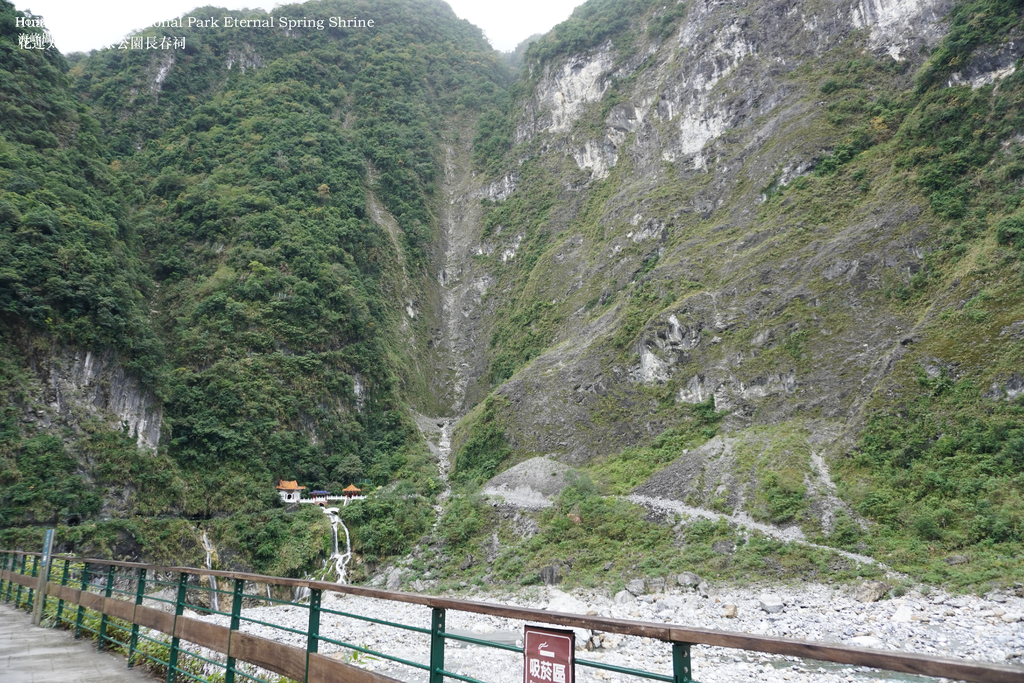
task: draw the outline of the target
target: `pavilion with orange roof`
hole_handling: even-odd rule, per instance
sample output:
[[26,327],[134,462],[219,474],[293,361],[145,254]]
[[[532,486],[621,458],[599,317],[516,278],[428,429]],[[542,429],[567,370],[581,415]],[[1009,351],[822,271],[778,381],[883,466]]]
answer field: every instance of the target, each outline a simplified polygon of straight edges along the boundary
[[279,492],[282,499],[285,503],[295,503],[300,502],[301,491],[307,487],[298,485],[296,481],[281,480],[276,488]]

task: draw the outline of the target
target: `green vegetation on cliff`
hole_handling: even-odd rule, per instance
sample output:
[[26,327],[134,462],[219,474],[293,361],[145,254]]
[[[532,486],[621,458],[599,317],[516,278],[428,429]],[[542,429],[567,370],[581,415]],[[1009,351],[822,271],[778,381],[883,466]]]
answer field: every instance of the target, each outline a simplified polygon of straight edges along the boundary
[[[793,548],[719,524],[649,515],[621,498],[692,458],[708,457],[659,491],[684,503],[798,529],[815,541],[867,553],[915,576],[963,585],[1022,579],[1013,558],[1024,536],[1022,419],[1024,210],[1024,68],[1008,74],[1006,52],[1022,30],[1021,0],[965,0],[952,8],[945,39],[897,60],[872,46],[869,32],[831,27],[780,54],[773,7],[753,2],[740,13],[644,0],[591,0],[525,50],[518,82],[477,30],[436,0],[320,0],[277,10],[298,16],[374,16],[375,30],[278,31],[146,29],[142,35],[184,37],[184,50],[101,50],[70,63],[52,51],[19,50],[14,6],[0,4],[0,542],[35,540],[40,525],[59,523],[66,543],[105,554],[167,559],[177,543],[193,558],[200,524],[233,563],[275,573],[308,571],[324,553],[324,516],[284,510],[272,488],[278,477],[335,491],[358,479],[376,495],[343,513],[369,566],[407,550],[430,530],[441,481],[409,409],[429,385],[467,369],[463,396],[485,396],[454,432],[453,496],[434,534],[454,567],[467,558],[480,579],[532,583],[543,566],[562,563],[580,583],[627,577],[695,568],[728,579],[768,568],[783,576],[852,576],[859,570],[826,551]],[[490,477],[526,458],[553,452],[580,471],[550,509],[511,521],[472,494]],[[80,386],[66,375],[80,349],[140,383],[119,388],[129,411],[153,405],[162,422],[159,448],[151,450],[107,409],[112,387]],[[451,213],[479,220],[479,245],[448,233]],[[264,13],[205,7],[194,13],[259,19]],[[987,60],[1002,65],[998,76],[970,82]],[[476,170],[451,167],[463,151]],[[529,539],[513,538],[517,523],[530,526]],[[715,542],[735,545],[734,555],[711,550]],[[470,294],[455,302],[460,279]]]
[[157,381],[163,351],[147,320],[145,297],[152,293],[152,282],[138,256],[139,243],[133,223],[128,217],[120,185],[123,179],[106,167],[99,125],[87,109],[70,93],[65,60],[56,52],[18,49],[18,36],[31,30],[15,27],[13,6],[5,2],[0,7],[0,159],[0,315],[5,329],[27,324],[61,342],[86,347],[113,346],[124,355],[131,369],[150,384]]
[[[1021,397],[1017,397],[1024,351],[1021,341],[1024,174],[1024,74],[1019,60],[1007,59],[1024,25],[1018,1],[974,0],[956,4],[948,18],[948,34],[924,57],[892,59],[856,33],[766,82],[753,80],[762,56],[754,50],[728,68],[716,66],[711,81],[723,108],[700,110],[710,120],[743,109],[720,138],[706,144],[692,170],[677,163],[650,163],[651,156],[667,159],[678,124],[696,136],[704,125],[656,102],[679,99],[695,107],[675,73],[687,60],[701,64],[693,33],[681,37],[677,53],[654,45],[685,12],[681,4],[664,13],[626,2],[590,2],[532,47],[508,115],[521,137],[492,175],[518,170],[518,192],[486,209],[486,235],[523,235],[515,261],[494,265],[501,291],[489,345],[490,373],[500,395],[540,384],[540,374],[582,385],[599,372],[621,383],[605,397],[566,399],[563,388],[552,386],[539,401],[565,406],[580,423],[568,448],[610,493],[626,493],[700,442],[675,437],[683,415],[670,416],[663,407],[691,384],[710,394],[704,374],[731,388],[715,395],[740,403],[725,422],[724,434],[827,417],[848,420],[845,436],[822,438],[838,486],[838,511],[822,530],[823,492],[810,484],[820,471],[808,458],[818,449],[796,449],[807,462],[730,462],[728,474],[706,484],[721,495],[687,500],[728,514],[736,504],[766,523],[800,525],[809,536],[850,550],[876,552],[881,560],[917,576],[964,585],[1022,579],[1012,561],[1022,533],[1018,446]],[[510,440],[530,440],[529,453],[559,449],[533,418],[506,427]],[[614,448],[598,439],[612,401],[612,423],[648,423]],[[607,78],[565,85],[600,56],[615,63]],[[759,98],[781,97],[792,104],[785,116],[743,100],[760,86]],[[879,376],[855,355],[877,344]],[[614,168],[600,170],[596,161],[615,139]],[[695,350],[680,351],[668,336],[689,333]],[[637,110],[628,134],[612,112]],[[485,145],[509,138],[493,121]],[[545,117],[563,116],[577,106],[570,128]],[[768,21],[759,6],[751,6],[749,21]],[[951,553],[969,558],[969,565],[945,562]],[[549,102],[560,95],[571,101],[562,111]],[[638,44],[654,56],[633,62]],[[573,337],[582,326],[594,331],[584,342]],[[558,374],[552,368],[575,363],[579,369]],[[785,375],[796,378],[793,388],[781,389]],[[586,344],[586,362],[572,355]],[[738,398],[753,391],[763,402]],[[850,388],[827,394],[834,382]],[[656,227],[657,244],[643,232]],[[733,43],[741,54],[752,43]]]
[[[452,115],[476,116],[501,98],[506,71],[479,32],[440,2],[406,0],[380,3],[318,2],[279,11],[332,16],[373,13],[375,31],[328,30],[299,35],[238,30],[146,29],[143,35],[184,37],[186,48],[169,51],[103,49],[69,66],[53,51],[18,50],[13,7],[3,3],[0,161],[1,315],[21,336],[5,336],[5,390],[10,403],[4,415],[1,525],[94,519],[110,485],[126,490],[126,500],[103,515],[141,516],[132,535],[141,536],[149,515],[170,513],[202,518],[229,516],[238,529],[261,526],[254,517],[279,504],[273,486],[278,478],[299,479],[308,487],[340,489],[357,479],[386,487],[400,481],[403,498],[366,505],[354,521],[356,544],[372,555],[398,553],[423,531],[423,514],[405,499],[436,492],[433,466],[399,395],[401,368],[393,335],[401,310],[394,296],[398,273],[407,269],[415,282],[426,276],[439,168],[439,134]],[[90,349],[113,348],[125,367],[145,377],[163,405],[163,437],[158,454],[142,450],[108,423],[45,411],[61,428],[53,431],[20,420],[33,406],[36,379],[24,370],[32,346],[45,357],[54,343]],[[285,537],[269,532],[259,541],[228,535],[243,560],[263,565]],[[395,235],[371,219],[366,193],[377,195],[401,228]],[[210,7],[195,12],[251,18],[263,13],[230,12]],[[139,553],[156,552],[140,539]]]

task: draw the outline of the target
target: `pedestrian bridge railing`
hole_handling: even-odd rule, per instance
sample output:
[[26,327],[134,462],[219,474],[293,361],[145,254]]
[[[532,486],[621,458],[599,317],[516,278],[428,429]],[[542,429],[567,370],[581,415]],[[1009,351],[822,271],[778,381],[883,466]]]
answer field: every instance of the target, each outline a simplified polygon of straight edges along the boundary
[[[264,683],[275,683],[273,675],[304,683],[387,683],[396,679],[366,670],[320,652],[329,645],[351,651],[353,660],[365,655],[385,659],[425,673],[429,683],[444,683],[445,679],[474,683],[484,683],[445,668],[445,644],[450,640],[522,654],[523,648],[445,630],[446,612],[454,611],[659,640],[671,654],[672,673],[643,671],[576,657],[576,667],[587,667],[669,683],[695,683],[690,647],[704,645],[980,683],[1024,683],[1024,668],[973,661],[665,624],[569,614],[301,579],[55,555],[43,574],[42,554],[0,550],[0,600],[32,609],[41,595],[44,619],[96,639],[98,649],[118,649],[126,654],[128,668],[141,661],[165,674],[168,683],[180,678],[207,683],[235,683],[239,678]],[[412,661],[406,652],[375,650],[321,634],[321,620],[325,615],[366,621],[416,633],[429,641],[429,661]],[[424,606],[431,611],[429,629],[386,620],[387,614],[372,616],[348,613],[322,606],[324,591]],[[286,604],[308,612],[304,630],[257,620],[243,614],[243,604]],[[257,593],[257,585],[309,590],[305,605]],[[243,632],[242,625],[248,623],[280,630],[281,636],[305,641],[305,648]],[[226,627],[184,615],[186,609],[197,613],[221,615],[230,621]]]

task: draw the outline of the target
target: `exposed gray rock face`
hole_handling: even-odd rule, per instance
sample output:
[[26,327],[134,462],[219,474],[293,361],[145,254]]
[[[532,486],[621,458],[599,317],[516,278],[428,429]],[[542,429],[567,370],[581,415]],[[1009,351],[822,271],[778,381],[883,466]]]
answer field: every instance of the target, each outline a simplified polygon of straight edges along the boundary
[[429,338],[420,352],[425,353],[432,368],[429,373],[430,392],[436,396],[438,414],[462,414],[482,397],[484,390],[477,383],[487,370],[486,346],[489,317],[494,311],[494,302],[486,303],[485,299],[495,280],[494,275],[472,259],[476,255],[483,254],[480,198],[486,197],[496,201],[507,198],[516,187],[517,174],[510,173],[486,186],[483,177],[475,174],[469,160],[471,136],[452,131],[446,141],[440,222],[441,240],[431,264],[435,277],[436,288],[424,294],[428,309]]
[[243,73],[248,69],[254,69],[261,68],[264,64],[263,58],[250,46],[246,45],[241,49],[229,50],[225,62],[225,67],[229,70],[236,68]]
[[712,544],[712,551],[718,554],[725,555],[731,555],[735,550],[735,543],[731,541],[726,541],[717,541]]
[[1024,393],[1024,376],[1014,373],[1009,376],[1003,381],[995,381],[983,395],[986,398],[997,400],[1001,400],[1012,401]]
[[539,573],[542,582],[547,586],[555,585],[561,582],[562,576],[560,567],[557,565],[549,565],[541,569]]
[[566,484],[566,475],[569,470],[567,466],[547,456],[529,459],[501,473],[484,484],[482,493],[515,504],[520,507],[536,508],[551,506],[553,497],[559,494]]
[[743,493],[730,475],[734,462],[733,452],[740,440],[727,437],[715,437],[706,443],[677,460],[671,465],[655,475],[636,489],[636,493],[640,495],[679,500],[685,500],[692,496],[697,496],[701,501],[717,493],[727,492],[727,497],[738,501]]
[[563,62],[545,65],[543,74],[534,96],[527,104],[526,114],[515,130],[515,142],[519,143],[527,141],[539,133],[566,133],[585,111],[588,104],[599,101],[608,87],[608,75],[615,62],[609,42],[593,53],[574,56]]
[[940,22],[950,7],[948,3],[929,2],[925,0],[861,0],[851,5],[850,18],[855,27],[868,27],[870,34],[869,43],[873,49],[887,52],[894,59],[899,60],[912,51],[933,45],[940,39],[943,33]]
[[139,447],[155,451],[159,443],[162,420],[162,407],[152,392],[143,388],[135,377],[129,374],[110,351],[98,352],[58,347],[49,355],[35,355],[30,357],[30,366],[43,385],[43,401],[53,412],[54,417],[59,416],[68,423],[73,424],[86,417],[98,419],[117,429],[123,429],[135,438]]
[[495,202],[505,200],[515,191],[519,177],[517,173],[511,172],[487,186],[481,194],[489,200]]
[[[652,164],[663,160],[705,171],[710,158],[704,146],[754,117],[785,106],[788,87],[769,76],[774,70],[786,71],[807,58],[817,56],[860,29],[868,28],[870,49],[899,59],[935,44],[943,34],[942,19],[952,4],[947,0],[859,0],[836,12],[809,3],[745,2],[741,13],[736,5],[723,6],[712,2],[693,2],[679,31],[660,44],[647,43],[623,64],[610,41],[589,52],[545,64],[533,96],[524,103],[524,114],[516,129],[515,141],[522,144],[543,133],[556,138],[571,132],[573,124],[585,114],[590,104],[600,101],[612,79],[630,76],[652,55],[658,67],[644,71],[628,102],[613,106],[605,119],[605,139],[581,139],[571,136],[565,148],[581,168],[589,169],[595,179],[603,179],[616,162],[627,133],[638,132],[631,153]],[[674,57],[682,51],[688,58],[677,62]]]
[[952,74],[949,80],[949,86],[968,84],[975,89],[1011,75],[1015,72],[1017,60],[1024,54],[1024,37],[1019,37],[1014,40],[1007,41],[997,47],[983,47],[974,54],[964,68]]
[[[821,84],[798,73],[830,74],[848,52],[907,63],[892,75],[892,88],[912,88],[914,70],[943,36],[952,0],[854,0],[827,6],[810,1],[748,0],[726,4],[701,0],[690,4],[677,29],[664,39],[651,37],[638,16],[634,43],[620,51],[613,41],[529,67],[525,81],[532,86],[515,105],[514,137],[507,168],[485,179],[453,170],[444,218],[446,264],[440,277],[446,319],[438,344],[453,348],[451,374],[461,378],[451,404],[467,408],[491,388],[482,386],[501,316],[524,298],[541,310],[534,326],[548,336],[529,342],[541,351],[494,391],[508,401],[505,436],[517,454],[544,454],[573,466],[652,441],[693,405],[712,401],[716,411],[727,412],[719,437],[688,453],[641,485],[634,493],[719,510],[733,518],[767,519],[757,492],[773,461],[760,447],[793,437],[788,464],[803,475],[809,512],[827,533],[837,512],[859,519],[839,499],[828,473],[830,460],[849,447],[862,423],[866,400],[886,389],[897,363],[910,358],[931,322],[885,302],[884,292],[920,273],[936,233],[917,194],[864,195],[840,220],[790,213],[778,191],[812,173],[837,145]],[[541,182],[555,199],[536,230],[545,237],[526,266],[523,251],[531,247],[529,230],[517,225],[497,225],[484,237],[479,200],[506,202],[533,194]],[[962,79],[998,78],[1017,49],[1015,42],[962,69]],[[1000,383],[1000,399],[1012,397],[1016,384]],[[642,319],[638,326],[634,304],[646,295]],[[1019,324],[999,334],[1018,335]]]

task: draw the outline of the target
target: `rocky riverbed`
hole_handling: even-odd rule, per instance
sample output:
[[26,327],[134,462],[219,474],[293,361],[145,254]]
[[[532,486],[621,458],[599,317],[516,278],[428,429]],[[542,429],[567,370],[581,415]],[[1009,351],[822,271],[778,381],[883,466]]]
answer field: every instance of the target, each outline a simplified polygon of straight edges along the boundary
[[[872,588],[810,585],[793,588],[672,588],[651,594],[648,586],[635,584],[614,596],[587,590],[570,595],[554,588],[530,587],[511,593],[473,593],[463,596],[473,600],[549,610],[785,637],[1021,665],[1024,654],[1024,599],[1012,593],[990,593],[982,597],[912,592],[901,597],[870,602]],[[713,647],[693,647],[694,677],[705,683],[809,681],[835,683],[851,681],[932,680],[919,677]],[[322,636],[421,663],[428,662],[428,635],[326,613],[321,620]],[[577,659],[671,674],[671,646],[659,641],[577,630]],[[450,641],[445,654],[447,670],[493,683],[517,683],[522,680],[522,655]],[[429,628],[430,610],[422,606],[326,593],[322,605],[326,609]],[[448,610],[446,629],[472,637],[511,643],[521,638],[523,622]],[[320,650],[357,665],[406,681],[427,681],[423,671],[359,653],[339,645],[324,643]],[[308,612],[304,605],[244,609],[242,617],[302,630],[306,627]],[[305,647],[304,637],[248,622],[242,630]],[[577,664],[578,681],[627,681],[630,677]],[[226,624],[226,617],[205,617],[210,621]]]

